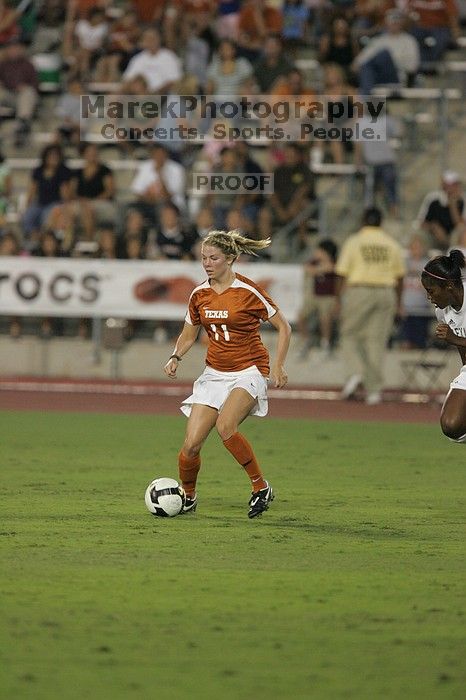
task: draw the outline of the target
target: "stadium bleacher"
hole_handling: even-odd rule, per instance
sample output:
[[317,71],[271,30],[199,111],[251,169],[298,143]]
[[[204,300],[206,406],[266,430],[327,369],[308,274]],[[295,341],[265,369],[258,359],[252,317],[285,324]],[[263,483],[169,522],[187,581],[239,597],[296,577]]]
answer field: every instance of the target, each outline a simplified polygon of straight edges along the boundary
[[[77,76],[89,94],[118,95],[124,81],[121,72],[119,81],[100,80],[95,68],[99,57],[115,49],[112,32],[115,26],[120,32],[125,11],[134,9],[129,1],[106,5],[102,42],[92,49],[80,44],[87,32],[90,36],[89,18],[69,9],[52,22],[48,14],[48,4],[45,0],[34,29],[26,37],[21,28],[21,16],[17,18],[19,36],[25,38],[29,56],[37,72],[39,100],[30,135],[24,145],[14,146],[15,108],[0,102],[0,132],[1,146],[13,185],[0,227],[1,232],[12,231],[23,242],[22,218],[27,205],[27,193],[32,171],[38,164],[43,147],[57,142],[62,144],[68,166],[74,170],[83,166],[76,143],[60,135],[61,118],[56,111],[60,98],[67,93],[67,82]],[[400,119],[404,127],[396,148],[401,196],[398,217],[392,218],[380,193],[374,192],[375,202],[384,208],[388,217],[387,225],[405,245],[411,234],[411,225],[424,194],[435,186],[441,170],[447,167],[461,171],[458,144],[463,138],[466,61],[466,36],[460,36],[433,73],[420,76],[415,86],[375,87],[374,94],[387,96],[391,114]],[[369,169],[354,160],[354,148],[345,148],[342,162],[335,162],[328,144],[323,143],[323,160],[313,163],[309,151],[309,143],[304,143],[305,159],[315,179],[316,203],[309,208],[310,216],[305,246],[295,234],[298,219],[274,230],[276,260],[300,263],[310,255],[316,240],[326,235],[340,242],[357,227],[364,202],[364,175]],[[145,144],[129,146],[112,142],[99,145],[99,137],[89,132],[87,140],[98,144],[102,161],[115,175],[117,204],[123,206],[131,200],[131,184],[137,170],[149,153]],[[322,88],[323,68],[318,59],[319,33],[327,28],[315,26],[310,21],[306,40],[298,46],[285,46],[291,62],[302,72],[309,93],[319,94]],[[264,169],[274,170],[283,158],[280,147],[271,140],[249,138],[249,156]],[[204,141],[200,139],[175,153],[174,158],[182,162],[188,175],[199,166],[216,168],[215,155],[206,157]],[[191,28],[198,22],[198,33],[192,35],[193,47],[199,39],[209,47],[211,62],[220,37],[216,35],[215,12],[208,18],[190,15]],[[87,50],[91,56],[87,74],[79,73],[82,56]],[[188,211],[192,226],[199,204],[197,200]],[[258,236],[257,221],[248,220],[249,232]],[[183,60],[189,47],[172,47]],[[132,51],[139,51],[141,32],[146,25],[139,23],[140,32]],[[162,15],[156,24],[163,35],[167,28]],[[283,3],[272,2],[280,11]]]

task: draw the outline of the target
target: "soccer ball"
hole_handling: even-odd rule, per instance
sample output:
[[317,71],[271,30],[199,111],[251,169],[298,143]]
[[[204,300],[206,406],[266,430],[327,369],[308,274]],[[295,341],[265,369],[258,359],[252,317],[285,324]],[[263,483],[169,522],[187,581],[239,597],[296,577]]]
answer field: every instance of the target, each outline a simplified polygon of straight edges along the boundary
[[179,483],[175,480],[171,478],[157,478],[150,483],[147,488],[145,494],[145,503],[149,511],[154,515],[160,517],[173,517],[177,515],[181,512],[185,502],[185,492]]

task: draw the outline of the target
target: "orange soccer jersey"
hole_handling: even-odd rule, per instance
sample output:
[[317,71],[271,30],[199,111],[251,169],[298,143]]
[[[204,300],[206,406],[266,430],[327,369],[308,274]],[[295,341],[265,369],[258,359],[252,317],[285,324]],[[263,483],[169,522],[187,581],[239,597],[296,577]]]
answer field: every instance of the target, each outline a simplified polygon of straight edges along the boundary
[[236,273],[236,278],[230,287],[220,294],[216,293],[207,281],[194,289],[191,295],[185,321],[193,325],[202,325],[207,332],[209,341],[206,364],[214,369],[224,372],[241,371],[255,364],[264,377],[269,375],[269,355],[262,342],[259,331],[260,322],[271,318],[276,312],[278,307],[268,295],[252,281]]

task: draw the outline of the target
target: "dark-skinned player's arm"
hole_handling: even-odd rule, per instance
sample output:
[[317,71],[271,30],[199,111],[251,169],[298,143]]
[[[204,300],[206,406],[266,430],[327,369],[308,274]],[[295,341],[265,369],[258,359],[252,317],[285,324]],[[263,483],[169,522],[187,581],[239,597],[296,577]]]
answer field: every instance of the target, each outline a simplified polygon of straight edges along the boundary
[[447,324],[443,323],[439,323],[435,330],[435,337],[457,347],[459,353],[462,361],[462,364],[466,364],[466,338],[461,337],[454,334],[451,328]]

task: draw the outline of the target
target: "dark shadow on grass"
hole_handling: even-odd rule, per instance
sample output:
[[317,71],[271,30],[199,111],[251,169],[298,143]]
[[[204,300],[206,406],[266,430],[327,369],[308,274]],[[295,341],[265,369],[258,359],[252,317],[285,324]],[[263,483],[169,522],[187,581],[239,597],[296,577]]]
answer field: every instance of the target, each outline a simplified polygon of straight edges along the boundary
[[393,528],[386,526],[380,526],[374,525],[372,528],[352,526],[346,526],[326,523],[318,524],[312,524],[293,517],[286,517],[279,520],[275,519],[263,522],[263,526],[276,528],[296,530],[318,534],[336,535],[341,535],[366,539],[409,539],[412,535],[406,531]]

